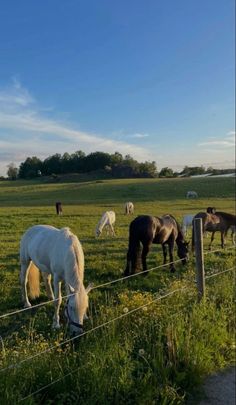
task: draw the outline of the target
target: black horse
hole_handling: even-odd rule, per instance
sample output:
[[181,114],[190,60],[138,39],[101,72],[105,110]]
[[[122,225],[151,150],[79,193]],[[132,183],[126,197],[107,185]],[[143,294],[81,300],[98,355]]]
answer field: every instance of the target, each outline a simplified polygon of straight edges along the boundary
[[[188,257],[188,242],[185,242],[183,234],[179,225],[173,216],[169,215],[166,215],[162,217],[157,217],[145,215],[136,217],[130,224],[129,231],[129,243],[127,255],[127,264],[124,273],[125,276],[138,272],[140,265],[140,258],[142,262],[142,270],[145,271],[147,270],[146,258],[152,243],[162,245],[164,260],[165,265],[167,261],[167,244],[169,248],[170,266],[171,273],[172,272],[176,271],[173,263],[173,257],[174,243],[176,242],[178,249],[178,255],[184,265],[187,261]],[[140,248],[142,243],[142,249]]]

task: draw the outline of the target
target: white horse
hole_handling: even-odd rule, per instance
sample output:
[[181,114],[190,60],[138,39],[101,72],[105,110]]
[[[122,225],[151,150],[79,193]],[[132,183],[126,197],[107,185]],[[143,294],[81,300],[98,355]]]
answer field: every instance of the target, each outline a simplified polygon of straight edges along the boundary
[[[184,216],[182,221],[181,228],[184,235],[185,236],[187,237],[188,235],[188,229],[192,229],[194,216],[197,214],[191,215],[193,214],[189,214]],[[206,230],[204,233],[205,238],[206,237],[208,237],[208,233]]]
[[[76,334],[82,333],[83,329],[83,322],[88,306],[88,293],[93,286],[89,285],[86,290],[83,283],[84,275],[84,256],[81,244],[76,236],[67,228],[58,229],[48,225],[37,225],[28,229],[22,237],[20,245],[20,258],[21,268],[20,277],[22,288],[22,295],[25,307],[31,307],[28,297],[27,288],[27,282],[29,287],[29,294],[31,298],[35,298],[39,296],[40,291],[39,276],[39,270],[41,271],[46,287],[47,295],[49,299],[55,300],[55,311],[53,319],[53,328],[60,328],[59,315],[59,311],[62,300],[61,293],[61,281],[64,280],[66,284],[67,294],[73,294],[68,298],[65,312],[70,328],[71,333]],[[54,291],[52,290],[51,281],[51,276],[53,276],[53,283]]]
[[114,237],[115,235],[115,234],[113,226],[115,222],[116,218],[115,212],[113,211],[106,211],[102,216],[96,227],[95,234],[96,237],[99,237],[101,234],[104,227],[106,227],[107,228],[107,234],[109,229],[111,233]]
[[133,214],[134,212],[134,204],[131,202],[126,202],[125,205],[125,213],[126,215]]
[[185,236],[189,235],[188,234],[188,228],[192,228],[192,222],[195,215],[189,214],[184,216],[182,221],[181,228],[184,235]]
[[198,195],[196,191],[188,191],[186,195],[186,198],[198,198]]

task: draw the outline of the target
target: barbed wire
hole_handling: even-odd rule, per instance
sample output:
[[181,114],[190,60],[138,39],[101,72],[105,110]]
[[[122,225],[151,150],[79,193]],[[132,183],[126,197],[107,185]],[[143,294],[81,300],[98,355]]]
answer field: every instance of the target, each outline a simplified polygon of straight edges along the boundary
[[[91,290],[93,290],[104,287],[105,286],[113,284],[117,282],[141,275],[160,268],[169,266],[171,264],[175,264],[185,259],[178,259],[178,260],[154,267],[141,272],[122,277],[102,284],[100,284],[91,288]],[[48,304],[58,302],[59,298],[51,300],[41,303],[37,304],[30,307],[20,309],[15,311],[0,315],[0,319],[6,318],[6,317],[10,316],[40,307]],[[75,295],[76,293],[77,292],[62,296],[61,299],[65,299]]]
[[57,349],[62,346],[90,333],[101,328],[110,324],[111,323],[115,322],[115,321],[133,313],[143,308],[171,295],[172,295],[177,292],[183,291],[187,289],[187,287],[183,287],[183,288],[176,289],[164,295],[160,296],[159,296],[153,300],[140,306],[118,316],[114,318],[84,332],[79,335],[75,336],[64,341],[60,343],[55,346],[52,346],[40,352],[26,358],[17,363],[15,363],[7,367],[0,369],[0,373],[1,372],[19,367],[20,365],[41,355],[51,351]]

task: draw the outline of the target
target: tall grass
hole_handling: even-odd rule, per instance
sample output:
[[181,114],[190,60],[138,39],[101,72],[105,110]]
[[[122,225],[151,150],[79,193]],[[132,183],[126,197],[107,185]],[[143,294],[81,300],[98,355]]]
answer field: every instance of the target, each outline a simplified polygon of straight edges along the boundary
[[[171,275],[167,267],[150,273],[145,278],[141,276],[92,291],[90,297],[89,319],[85,323],[85,331],[121,315],[127,315],[120,319],[64,345],[59,345],[68,337],[65,325],[58,333],[51,329],[53,307],[49,305],[4,319],[0,319],[0,369],[9,367],[54,345],[54,349],[16,367],[0,372],[1,404],[14,404],[36,391],[40,391],[24,400],[24,404],[112,404],[181,404],[197,395],[204,376],[233,362],[235,346],[234,337],[235,326],[234,307],[234,273],[230,272],[208,280],[206,298],[198,304],[194,280],[194,257],[185,269],[178,264],[176,273]],[[200,211],[211,205],[223,211],[233,212],[233,179],[226,178],[219,188],[219,179],[203,179],[162,181],[158,180],[106,181],[102,183],[65,184],[7,183],[0,184],[0,314],[22,307],[19,283],[19,261],[18,254],[20,237],[29,226],[38,223],[45,223],[59,227],[70,226],[82,242],[85,255],[85,283],[92,282],[99,284],[120,277],[125,265],[130,217],[124,215],[123,204],[127,199],[135,202],[135,214],[148,213],[159,215],[170,211],[179,221],[183,214]],[[101,213],[108,208],[115,210],[117,215],[116,238],[108,238],[104,235],[96,241],[94,237],[94,230]],[[205,255],[205,268],[207,274],[234,266],[234,254],[233,249]],[[148,257],[148,268],[162,264],[161,247],[154,247]],[[157,295],[183,287],[187,288],[133,313],[128,312],[154,300]],[[200,196],[199,200],[185,200],[185,192],[188,188],[196,190]],[[63,216],[56,217],[54,204],[59,198],[63,204]],[[214,247],[221,249],[218,235]],[[44,293],[38,302],[47,300]]]

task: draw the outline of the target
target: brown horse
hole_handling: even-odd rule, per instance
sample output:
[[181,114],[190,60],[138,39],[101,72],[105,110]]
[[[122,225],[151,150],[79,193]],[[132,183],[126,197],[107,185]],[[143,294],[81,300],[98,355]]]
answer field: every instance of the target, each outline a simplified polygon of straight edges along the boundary
[[[171,215],[166,215],[160,218],[146,215],[136,217],[130,224],[129,231],[129,243],[127,257],[127,264],[124,273],[125,276],[136,273],[139,269],[140,259],[142,260],[142,267],[143,271],[147,270],[146,258],[152,244],[161,244],[162,246],[165,265],[167,261],[167,244],[169,248],[170,265],[170,269],[173,273],[175,269],[173,262],[173,257],[174,243],[176,242],[178,249],[178,256],[182,259],[182,263],[185,264],[188,258],[188,242],[185,242],[184,237],[179,224],[177,222]],[[142,245],[142,252],[141,249],[141,243]]]
[[[221,247],[224,248],[225,244],[225,238],[229,229],[236,226],[236,216],[232,214],[227,213],[218,211],[215,211],[215,213],[210,213],[200,212],[196,215],[195,216],[193,220],[199,218],[203,219],[202,220],[202,231],[205,232],[210,232],[212,233],[211,240],[209,246],[210,250],[214,239],[215,232],[220,232],[221,234]],[[192,249],[194,249],[194,230],[192,233]]]

